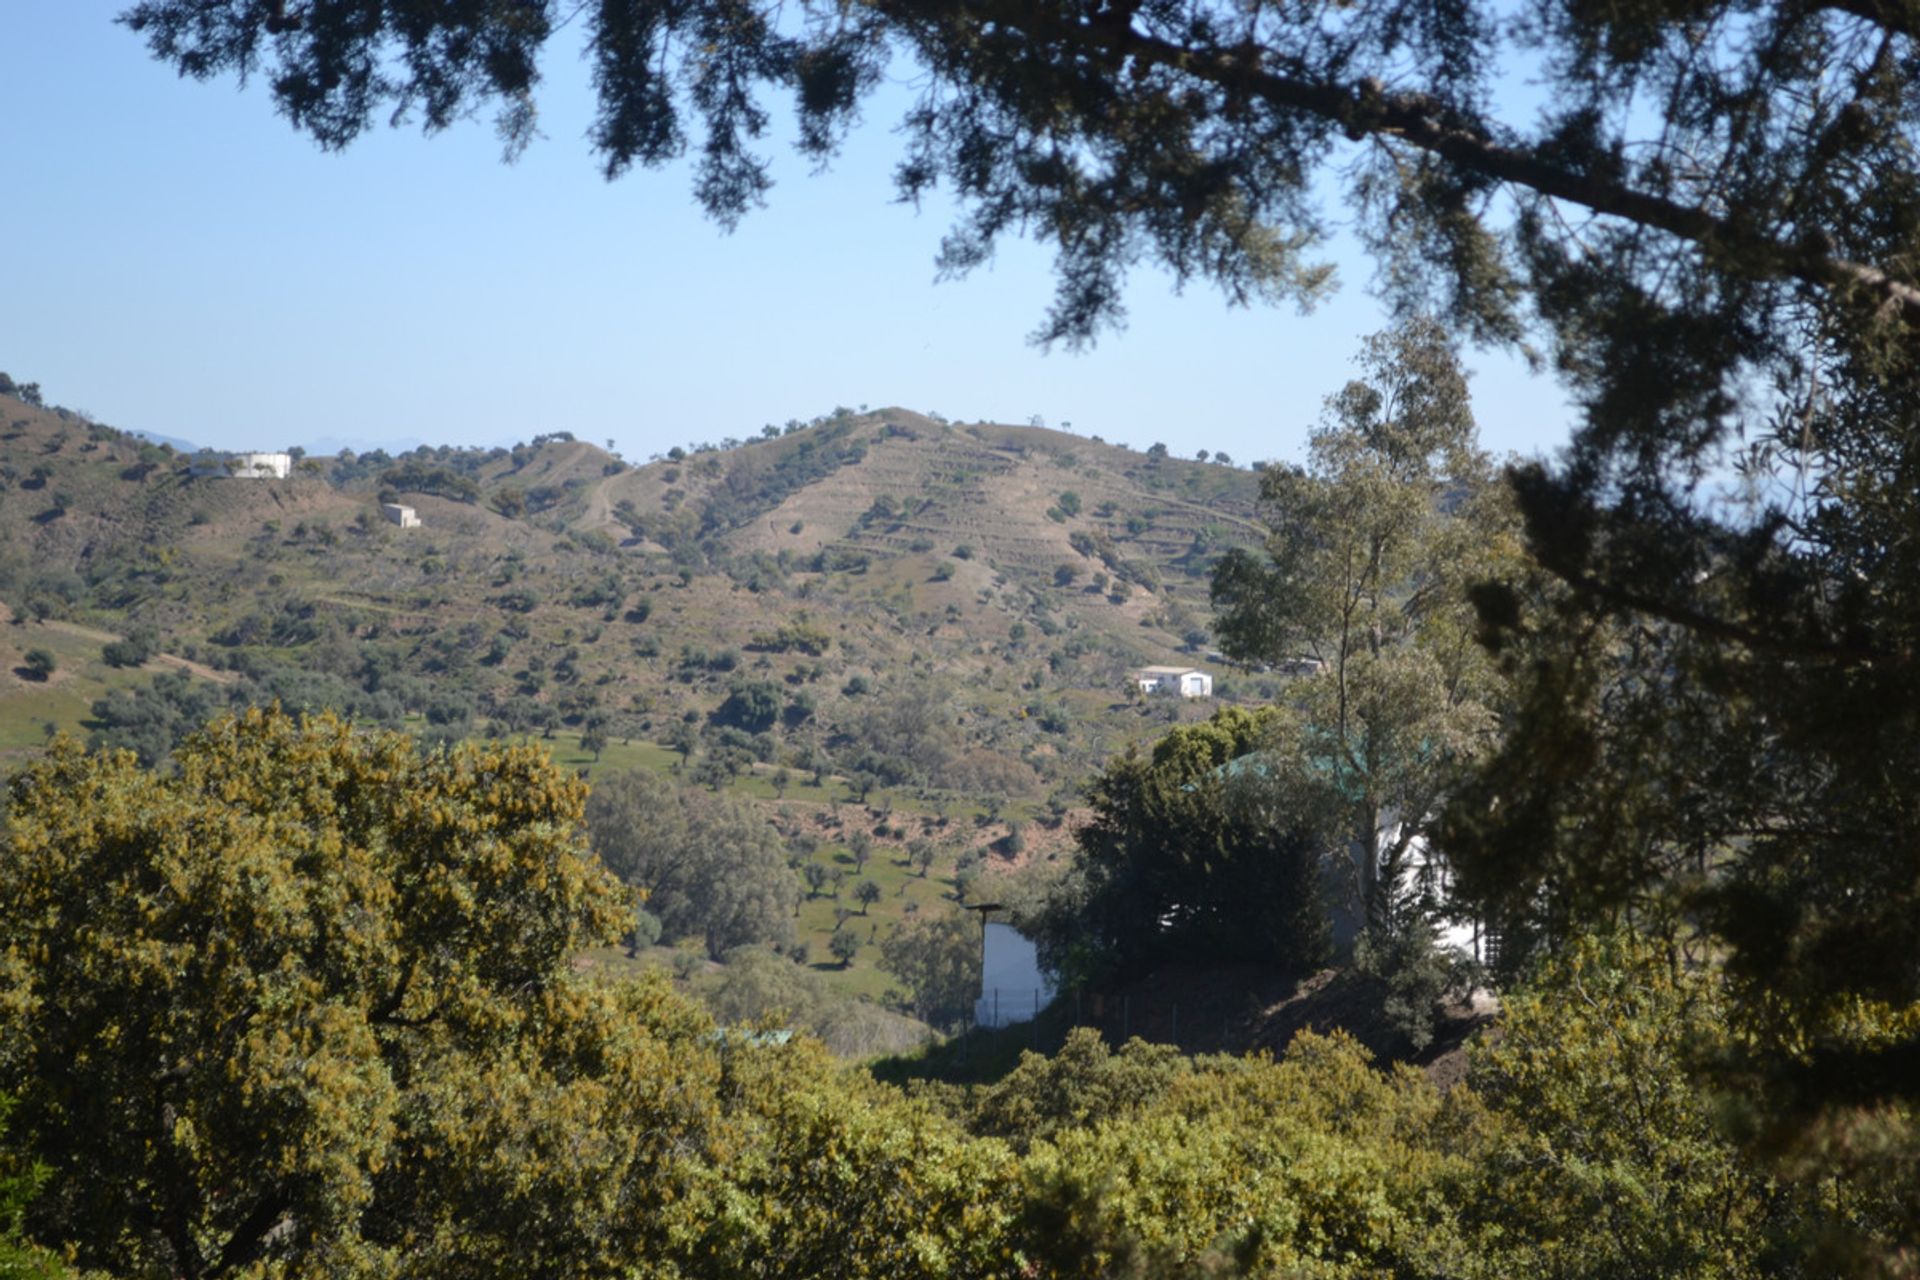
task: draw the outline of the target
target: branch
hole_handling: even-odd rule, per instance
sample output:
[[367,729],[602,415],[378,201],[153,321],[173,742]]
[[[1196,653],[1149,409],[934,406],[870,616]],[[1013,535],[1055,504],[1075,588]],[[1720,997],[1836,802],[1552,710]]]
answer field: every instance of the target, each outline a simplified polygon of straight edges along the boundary
[[[1269,70],[1270,52],[1251,41],[1232,48],[1195,49],[1111,23],[1078,23],[1058,17],[1046,7],[1000,0],[984,7],[996,24],[1028,32],[1038,41],[1096,50],[1117,62],[1130,57],[1286,109],[1303,112],[1338,126],[1353,142],[1371,138],[1398,142],[1439,157],[1462,169],[1671,235],[1705,248],[1727,249],[1755,264],[1746,271],[1761,278],[1791,278],[1831,292],[1859,290],[1897,311],[1908,324],[1920,330],[1920,288],[1875,266],[1837,257],[1823,243],[1786,243],[1703,210],[1544,159],[1533,150],[1499,144],[1485,123],[1424,92],[1390,93],[1370,78],[1347,84]],[[1833,0],[1833,7],[1903,32],[1908,24],[1888,0]]]
[[221,1276],[258,1260],[265,1251],[271,1234],[290,1207],[284,1192],[276,1192],[264,1198],[236,1228],[210,1270],[212,1275]]
[[1862,19],[1890,33],[1920,40],[1920,22],[1916,22],[1916,11],[1897,0],[1817,0],[1811,7],[1831,10]]
[[1756,652],[1835,663],[1843,667],[1911,666],[1914,654],[1855,644],[1796,639],[1769,632],[1763,632],[1675,602],[1610,584],[1586,573],[1570,572],[1547,566],[1573,590],[1602,600],[1611,605],[1670,622],[1698,633],[1729,641]]

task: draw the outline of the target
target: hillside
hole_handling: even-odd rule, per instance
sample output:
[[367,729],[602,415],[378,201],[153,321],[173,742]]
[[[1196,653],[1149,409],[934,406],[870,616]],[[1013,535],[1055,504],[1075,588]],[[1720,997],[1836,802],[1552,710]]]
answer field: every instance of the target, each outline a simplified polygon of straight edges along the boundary
[[[257,683],[292,704],[333,700],[373,719],[414,720],[445,734],[583,731],[667,743],[698,727],[706,745],[811,773],[871,774],[878,784],[1032,800],[1078,778],[1118,743],[1195,709],[1128,699],[1123,674],[1134,664],[1197,661],[1206,644],[1206,568],[1228,546],[1255,541],[1256,476],[1229,467],[1160,458],[1042,428],[949,424],[899,410],[836,415],[770,438],[632,465],[560,433],[515,448],[304,458],[283,481],[192,476],[182,455],[65,412],[0,398],[0,597],[15,613],[0,701],[7,748],[27,747],[51,726],[98,730],[94,700],[142,684],[140,670],[105,666],[79,635],[65,635],[51,680],[15,673],[20,654],[53,640],[34,629],[58,621],[110,637],[142,633],[156,654]],[[403,530],[380,519],[381,498],[415,506],[423,527]],[[1222,696],[1254,692],[1244,678],[1226,677]]]
[[[285,480],[192,475],[191,458],[67,411],[0,397],[0,774],[62,730],[159,760],[182,735],[227,705],[277,700],[293,709],[332,709],[436,738],[537,734],[574,769],[658,769],[751,798],[832,882],[807,896],[797,927],[819,977],[841,993],[878,998],[892,982],[877,966],[877,943],[899,923],[956,896],[967,879],[1058,858],[1069,845],[1079,785],[1111,752],[1214,705],[1129,696],[1125,670],[1138,664],[1204,661],[1207,567],[1226,547],[1253,541],[1257,476],[1030,427],[950,424],[898,410],[835,415],[740,445],[673,454],[639,467],[559,433],[504,450],[436,449],[299,459]],[[863,879],[885,894],[856,913],[862,953],[838,966],[827,946]],[[1270,681],[1212,665],[1224,698],[1270,696]],[[422,526],[403,530],[380,517],[382,499],[414,506]],[[913,866],[913,842],[933,847],[929,865]],[[862,867],[849,848],[871,842],[873,861]]]

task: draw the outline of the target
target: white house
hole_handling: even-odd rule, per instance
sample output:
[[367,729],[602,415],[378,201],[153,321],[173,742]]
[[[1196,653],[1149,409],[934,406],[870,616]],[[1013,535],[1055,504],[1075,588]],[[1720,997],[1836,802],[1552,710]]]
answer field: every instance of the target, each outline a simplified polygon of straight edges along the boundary
[[390,522],[404,529],[421,527],[421,522],[413,507],[395,503],[381,503],[381,510],[384,517]]
[[1007,923],[988,921],[983,928],[982,990],[975,1007],[975,1025],[982,1027],[1000,1027],[1031,1020],[1054,999],[1055,985],[1039,964],[1036,944]]
[[1131,672],[1130,677],[1144,694],[1166,693],[1188,698],[1212,697],[1213,683],[1211,675],[1201,669],[1169,666],[1147,666]]
[[269,478],[284,479],[290,475],[293,464],[292,454],[286,453],[248,452],[234,453],[203,451],[194,456],[190,464],[190,474],[199,477]]

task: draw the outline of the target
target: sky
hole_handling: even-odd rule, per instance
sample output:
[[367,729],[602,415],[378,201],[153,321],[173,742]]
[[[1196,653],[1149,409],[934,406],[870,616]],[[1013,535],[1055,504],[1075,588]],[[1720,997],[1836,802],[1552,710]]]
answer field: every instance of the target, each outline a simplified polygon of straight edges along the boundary
[[[824,177],[784,151],[790,129],[768,139],[777,184],[766,207],[729,235],[695,209],[685,165],[604,181],[584,140],[593,104],[573,31],[550,46],[539,100],[542,138],[509,165],[486,119],[425,138],[417,128],[378,129],[339,153],[323,152],[276,114],[262,84],[182,80],[114,20],[119,0],[8,0],[0,9],[0,152],[7,175],[0,201],[0,369],[98,420],[220,448],[274,448],[319,442],[499,445],[562,429],[639,461],[679,444],[753,436],[763,427],[847,407],[896,405],[964,421],[1043,422],[1114,442],[1298,462],[1325,398],[1349,377],[1361,337],[1388,324],[1366,287],[1372,268],[1347,243],[1330,247],[1343,287],[1306,316],[1290,305],[1236,310],[1202,281],[1177,294],[1165,273],[1142,266],[1128,286],[1129,325],[1083,354],[1029,345],[1052,294],[1045,246],[1006,241],[991,266],[958,281],[935,282],[934,258],[951,211],[894,200],[895,115],[877,107]],[[1566,441],[1571,414],[1554,382],[1497,353],[1467,352],[1483,443],[1500,453],[1547,454]]]

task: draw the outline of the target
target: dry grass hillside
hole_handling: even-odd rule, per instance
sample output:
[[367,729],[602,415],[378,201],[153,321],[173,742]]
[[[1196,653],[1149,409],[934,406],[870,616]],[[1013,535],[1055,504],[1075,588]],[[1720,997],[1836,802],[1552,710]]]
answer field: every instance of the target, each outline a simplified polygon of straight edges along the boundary
[[[441,736],[526,732],[614,751],[651,743],[720,782],[776,772],[992,811],[1042,813],[1122,743],[1207,709],[1129,697],[1124,672],[1138,664],[1207,661],[1207,567],[1228,547],[1257,541],[1257,476],[1234,467],[1146,455],[1065,432],[992,424],[953,424],[897,409],[835,414],[742,444],[673,454],[638,467],[561,432],[506,450],[435,449],[300,459],[287,479],[192,476],[188,458],[69,412],[0,397],[0,598],[13,613],[5,635],[16,664],[0,680],[0,766],[62,728],[155,753],[208,701],[267,696],[295,706],[328,706]],[[1214,664],[1224,698],[1261,696],[1264,682]],[[414,506],[423,525],[404,530],[380,518],[382,499]],[[46,679],[18,664],[36,647],[57,660]],[[112,642],[137,642],[133,663]]]

